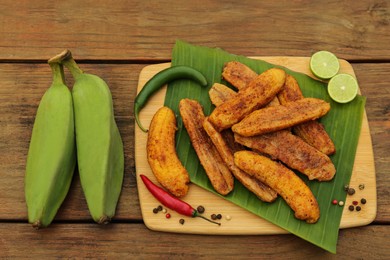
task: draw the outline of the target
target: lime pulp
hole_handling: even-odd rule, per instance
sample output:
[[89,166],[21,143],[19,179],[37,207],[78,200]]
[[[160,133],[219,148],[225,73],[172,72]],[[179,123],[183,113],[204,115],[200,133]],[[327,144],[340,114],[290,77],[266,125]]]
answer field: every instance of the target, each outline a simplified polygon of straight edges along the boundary
[[311,56],[310,63],[310,68],[313,74],[317,77],[321,79],[329,79],[336,75],[338,73],[340,66],[338,58],[332,53],[328,51],[319,51],[315,53]]
[[352,75],[346,74],[338,74],[331,79],[328,84],[328,93],[331,98],[335,101],[339,103],[347,103],[351,101],[356,97],[358,90],[358,85],[357,81]]

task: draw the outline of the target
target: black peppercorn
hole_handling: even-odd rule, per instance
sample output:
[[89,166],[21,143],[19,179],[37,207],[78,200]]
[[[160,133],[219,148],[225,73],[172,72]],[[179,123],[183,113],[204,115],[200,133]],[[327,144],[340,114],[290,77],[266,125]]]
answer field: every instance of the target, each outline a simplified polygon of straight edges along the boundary
[[366,202],[367,202],[365,198],[362,198],[361,200],[361,204],[366,204]]
[[163,208],[160,204],[157,208],[158,211],[162,211]]
[[348,188],[347,194],[348,193],[350,195],[356,194],[355,193],[355,189],[353,188]]
[[351,205],[347,208],[351,211],[353,211],[355,207],[352,205]]
[[359,207],[358,205],[356,208],[356,211],[360,211],[361,209],[360,205]]
[[157,214],[159,210],[157,209],[159,208],[154,208],[153,211],[153,213]]
[[211,217],[212,220],[216,220],[217,219],[217,215],[216,214],[212,214]]
[[179,223],[183,225],[185,222],[185,220],[183,219],[181,219],[180,218]]
[[217,219],[222,219],[222,215],[221,214],[217,214],[216,218],[217,216]]
[[205,212],[205,208],[202,206],[198,206],[197,208],[197,212],[201,214]]

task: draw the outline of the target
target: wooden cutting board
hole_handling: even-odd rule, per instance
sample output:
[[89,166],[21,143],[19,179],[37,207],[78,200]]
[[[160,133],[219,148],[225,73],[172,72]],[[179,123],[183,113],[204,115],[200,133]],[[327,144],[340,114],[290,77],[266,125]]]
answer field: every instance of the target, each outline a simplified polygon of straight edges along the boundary
[[[212,224],[200,218],[191,218],[180,215],[172,210],[168,210],[172,217],[168,219],[162,211],[157,214],[153,213],[153,209],[161,204],[146,189],[139,176],[141,174],[148,176],[153,182],[157,182],[147,162],[146,149],[147,134],[141,131],[135,123],[135,157],[137,181],[141,210],[145,224],[151,230],[171,232],[201,234],[234,234],[238,235],[251,234],[280,234],[288,232],[279,227],[218,196],[211,193],[194,184],[190,186],[189,192],[183,199],[194,207],[201,205],[206,208],[205,217],[214,214],[222,214],[221,226]],[[347,196],[341,222],[340,228],[346,228],[366,225],[372,222],[376,215],[377,200],[375,170],[373,151],[369,127],[365,112],[352,175],[350,185],[356,189],[356,196]],[[264,60],[270,63],[284,66],[292,70],[314,77],[309,70],[309,57],[251,57]],[[154,114],[163,105],[166,91],[166,85],[154,95],[140,113],[140,118],[144,127],[148,127]],[[170,62],[147,66],[142,70],[139,77],[138,92],[151,77],[163,69],[170,67]],[[360,212],[350,212],[347,207],[355,200],[359,200],[363,197],[367,199],[367,203]],[[346,60],[340,60],[340,72],[355,75],[352,66]],[[358,189],[359,184],[365,184],[363,191]],[[178,222],[182,217],[185,221],[184,226]],[[228,215],[230,220],[226,219]]]

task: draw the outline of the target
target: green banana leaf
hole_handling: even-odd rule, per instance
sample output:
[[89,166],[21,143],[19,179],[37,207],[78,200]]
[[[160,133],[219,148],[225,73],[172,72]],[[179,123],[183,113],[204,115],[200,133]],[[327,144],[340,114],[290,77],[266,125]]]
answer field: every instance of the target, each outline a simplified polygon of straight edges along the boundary
[[224,63],[234,60],[244,63],[258,73],[262,72],[272,67],[279,67],[295,77],[301,88],[304,96],[320,98],[332,104],[330,112],[320,120],[324,125],[328,133],[336,145],[336,153],[331,158],[336,168],[337,172],[334,179],[329,182],[308,181],[304,176],[297,173],[310,187],[320,206],[321,216],[317,224],[310,224],[296,219],[290,207],[280,197],[273,203],[265,203],[261,201],[238,182],[236,182],[234,191],[224,198],[300,237],[332,253],[336,253],[338,234],[343,208],[332,205],[331,201],[336,198],[345,202],[346,196],[344,186],[349,183],[352,173],[357,146],[361,128],[366,97],[358,96],[351,102],[347,104],[339,104],[332,101],[327,94],[325,83],[313,79],[304,74],[298,73],[282,67],[273,65],[261,60],[255,60],[242,56],[230,54],[221,49],[197,46],[178,40],[173,48],[172,59],[172,66],[179,65],[191,66],[204,74],[208,81],[208,87],[204,88],[190,81],[176,81],[169,84],[165,99],[165,105],[171,107],[178,116],[178,130],[176,140],[178,156],[188,171],[192,182],[209,191],[215,193],[190,143],[189,137],[182,122],[178,108],[179,101],[184,98],[196,99],[203,105],[205,115],[209,115],[213,108],[207,92],[214,82],[228,84],[221,79],[222,70]]

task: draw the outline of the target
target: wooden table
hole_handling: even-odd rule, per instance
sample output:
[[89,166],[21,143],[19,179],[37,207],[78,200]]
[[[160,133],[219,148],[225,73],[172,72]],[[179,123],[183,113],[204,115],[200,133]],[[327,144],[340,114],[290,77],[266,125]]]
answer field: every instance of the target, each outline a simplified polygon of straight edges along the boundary
[[[348,258],[379,259],[390,258],[390,205],[389,201],[390,171],[390,5],[389,1],[249,1],[116,1],[112,4],[107,1],[15,1],[5,0],[1,2],[0,17],[0,188],[0,258],[85,258],[245,258]],[[172,48],[177,38],[194,44],[222,48],[232,53],[250,56],[309,56],[317,50],[329,50],[352,64],[359,82],[362,94],[367,97],[366,107],[373,144],[377,182],[378,206],[376,219],[367,226],[340,230],[336,256],[292,235],[233,236],[186,235],[151,231],[144,226],[140,210],[135,178],[133,101],[135,96],[139,73],[146,65],[170,61]],[[27,222],[24,195],[24,175],[27,152],[36,110],[42,95],[51,82],[51,74],[46,60],[66,48],[70,49],[84,70],[101,76],[111,88],[116,118],[125,145],[125,178],[116,217],[111,225],[99,226],[91,220],[76,173],[70,191],[53,224],[49,228],[36,231]]]

